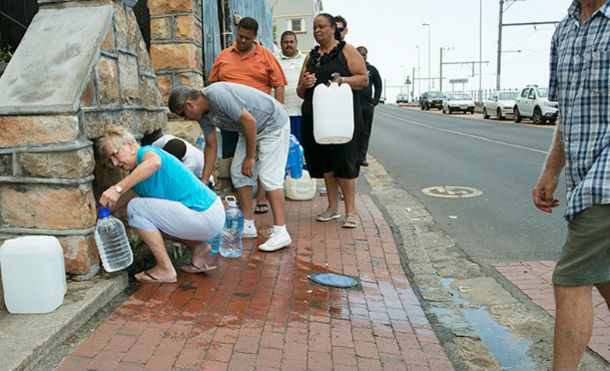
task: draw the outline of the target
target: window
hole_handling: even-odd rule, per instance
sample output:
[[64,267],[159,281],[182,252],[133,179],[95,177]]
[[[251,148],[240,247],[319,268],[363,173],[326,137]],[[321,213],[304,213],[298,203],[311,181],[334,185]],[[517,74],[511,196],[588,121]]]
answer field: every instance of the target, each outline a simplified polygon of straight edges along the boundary
[[305,31],[304,20],[303,18],[294,18],[289,21],[289,29],[294,32],[303,32]]
[[525,88],[522,92],[521,97],[526,98],[529,91],[529,88]]

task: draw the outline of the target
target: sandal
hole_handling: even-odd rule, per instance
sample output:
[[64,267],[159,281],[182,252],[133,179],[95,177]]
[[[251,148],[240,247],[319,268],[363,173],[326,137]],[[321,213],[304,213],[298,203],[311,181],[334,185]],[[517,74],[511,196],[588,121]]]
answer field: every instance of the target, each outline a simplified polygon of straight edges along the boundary
[[342,226],[344,228],[354,228],[358,227],[358,222],[357,217],[356,215],[351,213],[347,213]]
[[139,278],[137,273],[134,277],[138,282],[143,283],[176,283],[177,279],[176,278],[169,280],[165,280],[159,279],[150,274],[148,271],[144,270],[144,271],[139,273]]
[[181,270],[187,273],[193,274],[198,273],[202,273],[214,270],[218,267],[214,266],[209,266],[204,261],[204,265],[203,267],[199,267],[195,266],[192,262],[188,264],[181,267]]
[[317,221],[324,222],[339,218],[341,214],[336,213],[333,209],[329,208],[328,209],[318,215],[316,219]]
[[255,214],[264,214],[268,212],[269,208],[269,206],[265,203],[260,203],[262,204],[257,204],[254,211]]

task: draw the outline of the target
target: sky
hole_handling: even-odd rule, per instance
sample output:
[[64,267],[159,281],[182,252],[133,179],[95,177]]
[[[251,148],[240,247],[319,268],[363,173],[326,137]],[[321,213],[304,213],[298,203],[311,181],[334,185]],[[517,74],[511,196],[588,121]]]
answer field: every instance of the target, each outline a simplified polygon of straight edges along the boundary
[[[401,92],[406,76],[412,77],[414,68],[420,71],[419,77],[428,78],[428,50],[430,50],[431,77],[439,77],[440,48],[449,48],[443,52],[443,62],[490,61],[482,66],[481,89],[495,89],[496,85],[499,0],[323,0],[323,11],[331,14],[344,16],[348,24],[347,42],[355,46],[364,45],[368,50],[368,62],[376,66],[385,82],[387,101],[394,101],[396,94]],[[501,89],[520,89],[529,84],[548,86],[550,41],[556,25],[503,26],[502,44]],[[523,23],[561,20],[566,14],[572,0],[505,0],[503,23]],[[468,83],[464,85],[464,91],[476,90],[479,86],[479,66],[475,64],[475,75],[472,77],[472,64],[443,65],[443,91],[452,91],[448,79],[468,78]],[[428,80],[416,80],[415,95],[428,90]],[[482,1],[482,59],[479,52],[480,1]],[[430,49],[428,45],[428,28],[421,23],[430,23]],[[455,90],[462,90],[462,84],[455,84]],[[438,91],[438,79],[433,85]]]

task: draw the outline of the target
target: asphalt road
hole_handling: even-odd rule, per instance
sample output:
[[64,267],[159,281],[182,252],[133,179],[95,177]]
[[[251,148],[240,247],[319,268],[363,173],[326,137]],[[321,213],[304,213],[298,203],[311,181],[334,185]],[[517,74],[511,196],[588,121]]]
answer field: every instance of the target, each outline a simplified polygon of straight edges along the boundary
[[[474,116],[458,114],[448,115],[405,108],[387,104],[376,107],[369,151],[405,189],[424,203],[442,229],[450,235],[462,249],[474,259],[482,263],[556,259],[565,239],[566,225],[563,216],[565,205],[565,180],[561,178],[556,194],[561,205],[551,214],[543,213],[533,206],[531,192],[537,180],[552,140],[555,127],[515,124],[509,121],[484,120],[478,115]],[[446,186],[470,187],[476,191],[456,192]],[[426,193],[421,191],[430,187],[446,187]],[[472,197],[463,197],[475,194],[477,189],[483,193]]]

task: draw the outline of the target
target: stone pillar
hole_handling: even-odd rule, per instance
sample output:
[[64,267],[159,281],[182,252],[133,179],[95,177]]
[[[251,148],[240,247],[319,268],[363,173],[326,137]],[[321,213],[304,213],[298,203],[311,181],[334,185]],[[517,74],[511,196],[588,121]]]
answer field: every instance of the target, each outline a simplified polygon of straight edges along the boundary
[[[197,89],[203,88],[204,82],[203,75],[202,32],[202,0],[147,0],[151,21],[151,39],[150,54],[152,62],[165,102],[168,98],[170,89],[179,85],[188,85]],[[170,133],[194,143],[202,131],[196,122],[186,121],[173,115],[168,112],[168,128]]]
[[92,234],[96,223],[96,202],[100,191],[115,183],[123,174],[109,167],[106,160],[94,154],[92,144],[108,124],[126,126],[137,137],[156,131],[165,131],[167,126],[164,104],[153,68],[132,9],[133,0],[79,0],[39,0],[40,8],[0,81],[0,241],[20,235],[57,235],[64,250],[66,271],[75,278],[88,278],[99,269],[99,258]]

